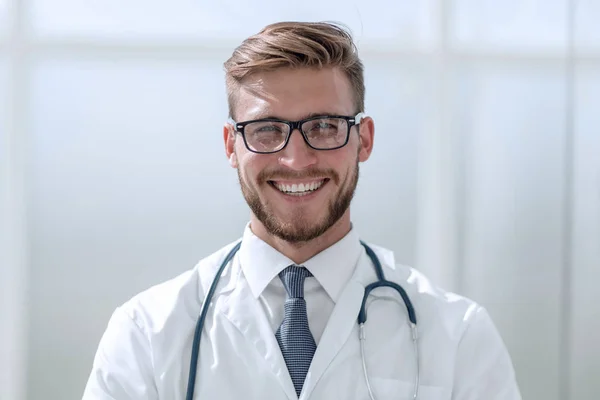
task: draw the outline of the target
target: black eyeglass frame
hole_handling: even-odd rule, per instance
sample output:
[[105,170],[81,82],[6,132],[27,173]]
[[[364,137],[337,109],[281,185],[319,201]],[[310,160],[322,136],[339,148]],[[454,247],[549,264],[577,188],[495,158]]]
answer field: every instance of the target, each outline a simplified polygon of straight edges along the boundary
[[[335,150],[346,146],[349,141],[351,128],[354,126],[359,126],[361,122],[367,115],[361,111],[353,117],[338,115],[320,115],[297,121],[290,121],[274,118],[270,118],[251,120],[240,122],[236,122],[229,117],[228,122],[234,127],[234,131],[242,136],[246,148],[251,152],[259,154],[272,154],[283,150],[288,144],[292,134],[296,129],[300,132],[306,144],[314,150],[323,151]],[[346,120],[348,127],[344,143],[336,147],[323,149],[315,147],[310,144],[306,134],[301,130],[301,126],[308,121],[323,119],[327,119],[328,118],[338,118]],[[256,122],[274,122],[283,123],[289,126],[290,129],[282,147],[277,150],[266,152],[258,151],[251,149],[247,141],[244,130],[247,125]]]

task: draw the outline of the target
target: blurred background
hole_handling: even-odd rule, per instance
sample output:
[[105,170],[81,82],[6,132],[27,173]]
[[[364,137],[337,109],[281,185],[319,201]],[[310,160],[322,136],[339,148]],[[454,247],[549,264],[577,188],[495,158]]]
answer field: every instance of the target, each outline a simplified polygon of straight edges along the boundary
[[397,262],[420,269],[442,287],[470,297],[488,308],[512,355],[524,399],[593,400],[600,394],[600,207],[600,0],[435,0],[303,1],[299,4],[280,1],[130,0],[0,0],[0,400],[81,398],[97,345],[113,310],[136,293],[193,267],[200,259],[240,236],[250,214],[223,151],[222,126],[227,117],[223,63],[245,37],[278,20],[331,20],[350,26],[366,68],[366,112],[376,120],[376,138],[373,158],[363,165],[352,217],[363,239],[394,249]]

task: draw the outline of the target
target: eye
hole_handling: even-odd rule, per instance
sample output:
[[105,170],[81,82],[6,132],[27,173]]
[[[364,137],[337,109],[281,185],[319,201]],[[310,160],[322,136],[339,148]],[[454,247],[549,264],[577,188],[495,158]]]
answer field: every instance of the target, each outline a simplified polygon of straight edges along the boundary
[[280,135],[286,132],[287,125],[275,122],[268,121],[252,122],[246,126],[246,133],[254,135]]
[[305,132],[312,135],[325,136],[337,135],[339,130],[340,122],[338,119],[331,118],[325,119],[314,120],[309,123],[308,128]]
[[254,131],[256,132],[282,132],[281,127],[274,125],[264,125],[266,126],[259,127],[259,128]]
[[329,129],[334,128],[334,125],[330,123],[322,121],[318,123],[315,126],[316,129]]

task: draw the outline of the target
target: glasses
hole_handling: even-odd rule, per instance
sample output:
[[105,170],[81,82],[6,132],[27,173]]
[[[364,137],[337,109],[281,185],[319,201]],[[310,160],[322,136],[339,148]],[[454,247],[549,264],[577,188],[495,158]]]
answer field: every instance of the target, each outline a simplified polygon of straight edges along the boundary
[[307,145],[316,150],[333,150],[343,147],[348,143],[350,130],[353,126],[358,125],[365,116],[363,112],[353,117],[343,116],[317,116],[298,121],[288,121],[270,118],[238,122],[229,119],[229,123],[233,125],[236,132],[240,133],[248,150],[255,153],[266,154],[278,152],[285,148],[289,141],[292,132],[296,129],[300,131]]

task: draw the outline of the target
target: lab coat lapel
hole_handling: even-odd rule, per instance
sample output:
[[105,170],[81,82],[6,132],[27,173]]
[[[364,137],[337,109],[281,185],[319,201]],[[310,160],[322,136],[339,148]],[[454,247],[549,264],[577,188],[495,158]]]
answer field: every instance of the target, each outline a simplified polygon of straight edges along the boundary
[[331,363],[347,341],[349,336],[357,325],[357,319],[364,292],[364,286],[356,280],[354,276],[349,282],[344,290],[335,306],[324,331],[314,356],[304,384],[301,399],[308,399],[312,391]]
[[252,348],[256,349],[258,357],[264,361],[282,387],[289,400],[297,400],[297,396],[295,390],[280,349],[267,318],[262,309],[258,300],[254,298],[246,280],[241,276],[235,289],[231,292],[221,309],[221,313],[239,330],[244,338]]

